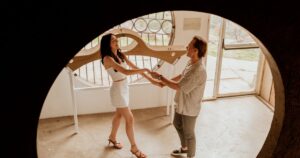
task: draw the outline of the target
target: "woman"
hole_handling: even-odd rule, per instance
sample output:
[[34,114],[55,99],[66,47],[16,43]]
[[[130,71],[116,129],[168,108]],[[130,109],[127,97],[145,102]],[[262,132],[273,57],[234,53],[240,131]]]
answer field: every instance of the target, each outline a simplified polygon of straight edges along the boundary
[[[129,100],[129,95],[127,79],[127,75],[141,74],[143,76],[147,79],[152,83],[158,86],[162,86],[162,82],[158,81],[159,80],[154,79],[143,72],[151,73],[149,69],[140,69],[136,66],[122,53],[120,51],[118,44],[118,40],[116,36],[112,34],[107,34],[102,37],[101,42],[100,52],[102,60],[102,63],[113,81],[110,91],[111,101],[113,106],[117,108],[113,118],[112,123],[112,129],[108,140],[110,145],[111,142],[114,148],[119,149],[123,148],[122,144],[117,141],[116,137],[117,133],[120,123],[122,117],[124,117],[126,121],[126,133],[131,144],[131,153],[135,155],[138,158],[146,158],[147,156],[139,150],[137,146],[135,141],[133,124],[134,120],[132,112],[128,106]],[[127,69],[127,65],[131,67],[133,69]]]

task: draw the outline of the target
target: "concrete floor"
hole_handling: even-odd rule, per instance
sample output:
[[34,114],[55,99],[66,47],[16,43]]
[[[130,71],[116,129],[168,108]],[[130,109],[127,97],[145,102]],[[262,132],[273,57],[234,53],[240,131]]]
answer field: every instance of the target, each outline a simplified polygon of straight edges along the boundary
[[[202,110],[197,120],[196,130],[197,136],[197,149],[196,158],[255,158],[262,146],[269,131],[273,116],[273,112],[265,105],[254,96],[245,96],[241,97],[222,98],[215,101],[207,101],[203,103]],[[79,116],[79,133],[74,135],[73,117],[67,117],[47,119],[40,120],[38,129],[37,142],[38,158],[129,158],[134,157],[130,152],[130,145],[126,136],[124,122],[122,122],[118,134],[118,139],[124,144],[124,148],[120,150],[113,149],[107,146],[108,142],[107,140],[111,126],[112,113],[107,113],[103,114],[98,114]],[[149,158],[172,158],[169,153],[180,146],[179,139],[174,128],[170,123],[170,116],[165,115],[166,111],[164,107],[139,110],[134,110],[136,138],[140,149],[147,154]]]

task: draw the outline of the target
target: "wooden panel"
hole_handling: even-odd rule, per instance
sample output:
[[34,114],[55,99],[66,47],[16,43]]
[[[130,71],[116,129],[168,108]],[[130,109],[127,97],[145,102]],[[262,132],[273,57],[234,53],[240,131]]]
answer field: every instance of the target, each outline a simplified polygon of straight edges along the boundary
[[[123,29],[119,29],[111,30],[111,33],[115,34],[118,37],[128,37],[133,39],[136,43],[132,44],[134,45],[130,45],[124,50],[129,50],[124,52],[127,55],[139,55],[153,57],[158,58],[172,64],[177,60],[183,55],[186,54],[186,50],[185,46],[174,46],[176,45],[168,46],[150,46],[145,43],[139,36],[137,33],[131,30],[122,28]],[[83,49],[77,54],[87,54],[85,55],[75,56],[70,62],[68,65],[73,71],[82,66],[88,63],[98,59],[100,58],[100,54],[99,51],[100,47],[99,45],[95,47],[87,50]],[[85,52],[80,52],[83,51]]]
[[275,95],[274,82],[273,82],[270,95],[270,99],[269,102],[272,107],[275,108]]
[[269,66],[270,65],[266,62],[265,61],[264,67],[262,80],[260,94],[263,99],[269,102],[270,95],[272,84],[272,80],[273,80],[272,76]]

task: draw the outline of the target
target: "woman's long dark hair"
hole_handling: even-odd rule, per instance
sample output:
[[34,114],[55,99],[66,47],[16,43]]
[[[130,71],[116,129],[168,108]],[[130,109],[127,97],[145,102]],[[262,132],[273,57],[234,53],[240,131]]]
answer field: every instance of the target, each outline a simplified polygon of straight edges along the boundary
[[[101,40],[100,49],[100,54],[102,62],[103,65],[104,60],[103,60],[105,56],[109,56],[113,58],[116,62],[120,64],[119,60],[117,59],[117,56],[123,61],[121,62],[124,62],[124,54],[120,52],[120,49],[117,50],[117,55],[116,57],[116,55],[112,52],[110,44],[111,40],[111,36],[112,38],[113,34],[109,33],[105,35],[104,35]],[[117,70],[114,71],[117,72]]]

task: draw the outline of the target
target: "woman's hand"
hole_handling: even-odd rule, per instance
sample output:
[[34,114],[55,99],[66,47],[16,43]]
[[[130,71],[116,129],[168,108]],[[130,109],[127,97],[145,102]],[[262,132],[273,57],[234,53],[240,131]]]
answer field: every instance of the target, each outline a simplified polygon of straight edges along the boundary
[[149,74],[153,71],[151,71],[147,68],[143,68],[144,72],[149,73]]
[[156,72],[153,71],[150,73],[153,78],[158,79],[161,74],[160,74]]
[[163,87],[166,85],[163,83],[164,82],[152,80],[151,83],[157,86],[162,88]]

